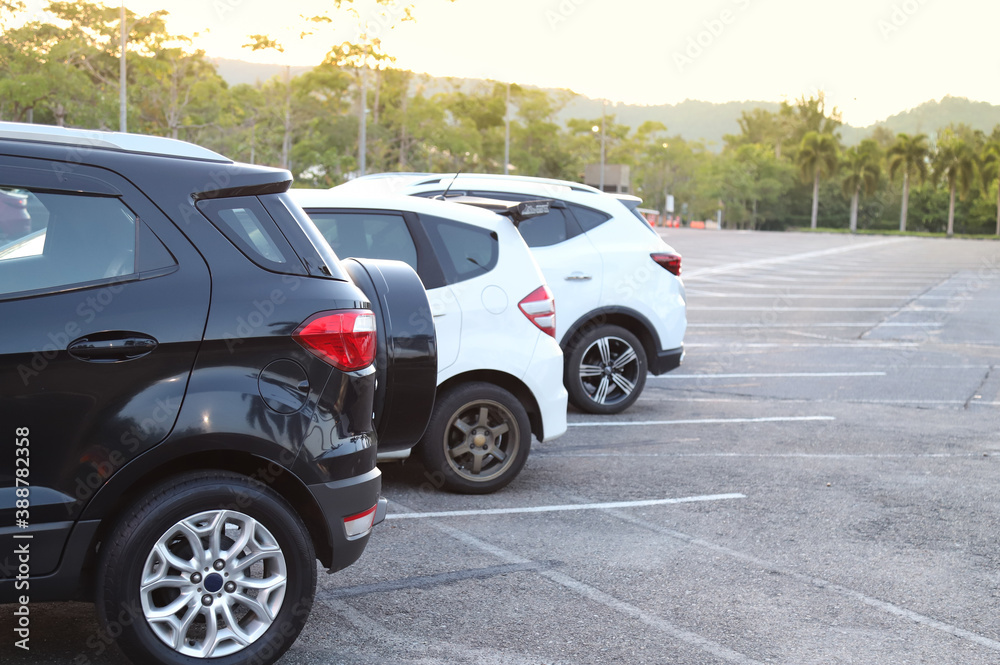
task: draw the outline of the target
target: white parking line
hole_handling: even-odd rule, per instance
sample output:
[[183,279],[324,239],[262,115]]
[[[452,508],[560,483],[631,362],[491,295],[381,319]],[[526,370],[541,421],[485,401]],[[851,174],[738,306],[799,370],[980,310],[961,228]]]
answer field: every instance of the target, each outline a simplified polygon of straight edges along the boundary
[[[593,602],[638,621],[675,639],[702,650],[720,659],[740,665],[763,665],[761,661],[756,660],[696,633],[674,625],[662,618],[637,606],[625,602],[612,595],[562,572],[542,568],[537,574]],[[531,560],[501,547],[485,541],[457,528],[438,522],[429,522],[433,527],[468,546],[489,554],[511,564],[530,564]]]
[[902,300],[906,299],[923,300],[953,300],[946,296],[918,296],[914,298],[909,294],[864,295],[844,294],[827,294],[773,293],[764,294],[760,293],[720,292],[709,292],[691,288],[686,291],[688,297],[707,298],[748,299],[752,298],[782,300],[800,299],[845,300]]
[[545,457],[575,458],[711,458],[784,459],[825,459],[848,460],[897,459],[950,459],[959,458],[966,459],[983,457],[984,453],[892,454],[846,454],[824,453],[775,453],[771,454],[743,453],[632,453],[617,450],[613,453],[579,453],[562,450],[558,452],[532,452],[532,456]]
[[742,494],[726,494],[708,495],[677,498],[616,502],[538,506],[515,508],[447,511],[422,513],[416,512],[392,513],[387,514],[386,519],[411,519],[474,516],[520,514],[573,511],[600,510],[666,505],[738,499],[747,498]]
[[888,375],[883,371],[876,371],[872,372],[828,372],[806,373],[745,373],[723,374],[666,374],[658,376],[650,376],[646,379],[720,379],[743,378],[818,378],[841,377],[879,377]]
[[727,556],[775,573],[786,576],[810,587],[817,587],[854,600],[871,607],[924,626],[931,628],[996,651],[1000,651],[1000,642],[959,627],[951,625],[892,603],[875,598],[845,586],[786,567],[712,542],[658,525],[629,514],[609,510],[608,514],[613,515],[624,521],[685,542],[692,546]]
[[684,276],[685,281],[761,267],[781,264],[867,249],[904,242],[905,238],[893,238],[879,241],[859,243],[826,249],[743,262],[729,264],[697,270],[687,272]]
[[[677,403],[739,403],[743,404],[758,403],[762,401],[772,401],[782,404],[801,404],[817,402],[816,400],[804,399],[788,399],[778,398],[771,400],[758,396],[751,396],[736,398],[704,398],[676,397],[674,392],[669,392],[656,397],[639,397],[636,402]],[[854,404],[903,406],[938,405],[965,406],[966,400],[932,400],[882,399],[843,399],[839,400],[823,400],[824,403],[837,402],[837,403]],[[967,404],[971,406],[1000,406],[1000,402],[987,402],[974,399]]]
[[666,420],[662,421],[635,421],[573,422],[568,424],[569,427],[609,427],[642,426],[676,425],[689,424],[734,424],[757,423],[786,422],[832,421],[837,419],[831,416],[805,416],[801,417],[770,417],[748,418],[713,419]]
[[789,288],[811,290],[843,290],[847,292],[880,292],[902,291],[906,292],[898,295],[904,297],[909,294],[916,296],[930,285],[925,282],[911,286],[882,284],[868,286],[833,284],[813,284],[803,283],[799,280],[794,280],[794,287],[784,287],[780,284],[738,281],[708,280],[708,284],[714,287],[723,286],[738,289],[767,289],[771,294],[780,293],[781,288]]
[[718,348],[723,347],[727,349],[727,354],[750,353],[760,349],[783,348],[846,348],[911,349],[921,345],[915,342],[888,342],[857,340],[826,343],[754,343],[726,342],[722,343],[706,342],[685,342],[685,349],[698,348]]
[[743,328],[756,329],[760,328],[775,329],[827,328],[837,328],[860,327],[864,328],[887,327],[940,327],[944,324],[940,322],[870,322],[845,322],[811,323],[766,324],[748,322],[734,323],[689,323],[686,328]]
[[956,313],[961,310],[950,308],[922,308],[918,310],[911,310],[895,306],[885,307],[788,307],[781,305],[770,305],[755,307],[710,307],[700,306],[694,309],[698,312],[710,311],[727,312],[774,312],[778,313],[791,312],[843,312],[848,313],[871,312],[910,312],[914,311],[921,312],[935,312]]

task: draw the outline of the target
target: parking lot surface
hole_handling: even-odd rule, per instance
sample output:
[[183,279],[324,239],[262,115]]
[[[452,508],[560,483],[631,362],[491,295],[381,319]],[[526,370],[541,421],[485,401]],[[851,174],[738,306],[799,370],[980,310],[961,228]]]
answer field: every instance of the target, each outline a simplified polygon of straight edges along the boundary
[[[521,476],[497,495],[473,497],[441,493],[417,462],[383,466],[390,514],[357,564],[333,576],[323,575],[308,626],[281,663],[502,663],[883,664],[1000,662],[1000,482],[1000,372],[996,372],[1000,329],[1000,242],[677,230],[660,231],[682,255],[690,309],[684,366],[662,377],[650,377],[642,398],[625,414],[607,417],[572,412],[566,436],[535,447]],[[99,637],[93,608],[85,604],[33,605],[32,652],[14,651],[10,611],[0,616],[0,661],[23,663],[124,663]]]

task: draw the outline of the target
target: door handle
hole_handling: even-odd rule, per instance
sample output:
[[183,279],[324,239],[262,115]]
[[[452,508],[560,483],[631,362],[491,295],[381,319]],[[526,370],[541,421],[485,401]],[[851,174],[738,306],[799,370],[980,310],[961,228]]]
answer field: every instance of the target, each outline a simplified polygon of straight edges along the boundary
[[592,276],[578,272],[575,272],[565,277],[565,280],[570,281],[587,281],[592,279]]
[[67,350],[70,355],[78,360],[97,362],[115,362],[136,359],[146,355],[151,352],[158,346],[158,342],[152,337],[136,333],[98,333],[98,334],[82,337],[70,343]]

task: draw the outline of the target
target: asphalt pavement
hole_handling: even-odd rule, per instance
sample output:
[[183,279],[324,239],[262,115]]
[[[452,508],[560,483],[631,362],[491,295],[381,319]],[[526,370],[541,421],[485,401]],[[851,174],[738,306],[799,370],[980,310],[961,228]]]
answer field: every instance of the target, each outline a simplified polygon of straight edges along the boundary
[[[571,411],[567,435],[535,446],[521,477],[496,495],[472,497],[436,492],[417,461],[383,467],[390,512],[357,564],[333,576],[321,575],[316,605],[303,634],[281,662],[287,665],[341,663],[582,664],[586,663],[993,664],[1000,662],[1000,549],[996,541],[1000,522],[1000,371],[1000,242],[670,229],[660,231],[683,256],[690,314],[685,363],[667,375],[649,378],[642,398],[624,415],[601,417]],[[14,653],[7,638],[0,642],[0,661],[21,663],[125,663],[113,649],[101,649],[93,607],[76,603],[33,606],[32,653]],[[0,630],[10,636],[12,617],[2,612]]]

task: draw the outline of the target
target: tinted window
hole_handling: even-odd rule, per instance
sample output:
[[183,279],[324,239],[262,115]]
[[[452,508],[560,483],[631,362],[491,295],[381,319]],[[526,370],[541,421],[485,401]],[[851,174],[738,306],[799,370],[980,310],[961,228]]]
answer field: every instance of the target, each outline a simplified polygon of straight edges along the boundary
[[528,247],[538,247],[555,245],[568,239],[567,226],[568,221],[563,209],[557,208],[551,208],[549,213],[538,217],[531,218],[520,223],[518,228]]
[[231,231],[234,233],[253,249],[258,255],[270,261],[281,263],[286,262],[272,239],[268,236],[267,232],[263,227],[259,217],[249,208],[222,209],[218,213],[221,220],[230,227]]
[[320,232],[339,257],[353,257],[397,260],[405,262],[417,270],[417,250],[403,217],[397,214],[367,213],[360,212],[340,213],[313,212],[309,214]]
[[473,278],[487,273],[495,267],[498,259],[498,241],[496,234],[485,229],[441,218],[423,215],[421,220],[447,279],[449,284]]
[[568,204],[572,212],[584,232],[589,231],[610,219],[608,215],[599,211],[573,204]]
[[150,228],[144,223],[140,221],[139,240],[139,250],[138,271],[143,272],[165,268],[176,265],[176,260]]
[[273,221],[257,199],[253,197],[237,197],[199,201],[197,206],[235,246],[252,261],[262,267],[284,272],[289,270],[289,258],[293,256],[291,249]]
[[[565,209],[556,205],[563,206],[563,202],[553,200],[554,205],[548,214],[530,219],[520,223],[518,228],[527,245],[531,247],[538,247],[555,245],[576,236],[581,232],[579,227],[571,215],[566,214]],[[483,191],[473,191],[470,195],[501,200],[516,201],[539,200],[538,196],[507,192]]]
[[67,286],[92,281],[129,275],[135,272],[136,217],[118,198],[42,192],[0,187],[0,294]]

